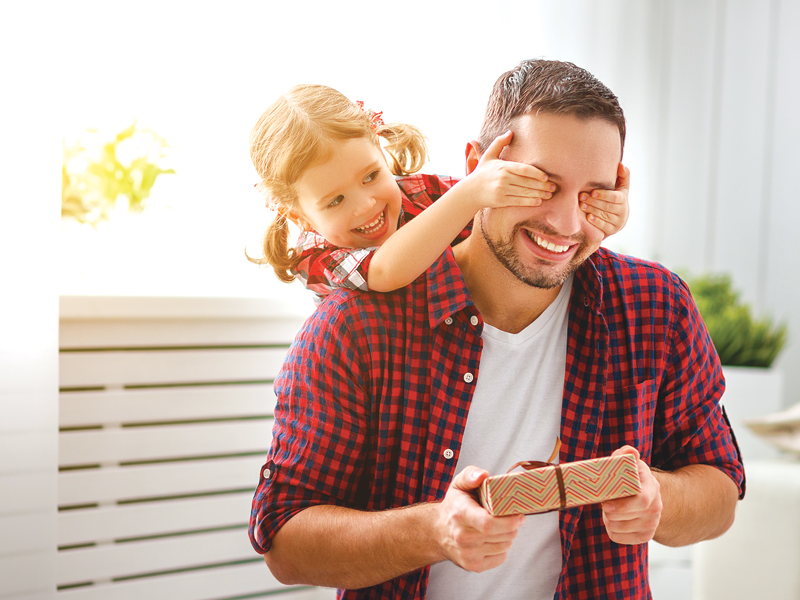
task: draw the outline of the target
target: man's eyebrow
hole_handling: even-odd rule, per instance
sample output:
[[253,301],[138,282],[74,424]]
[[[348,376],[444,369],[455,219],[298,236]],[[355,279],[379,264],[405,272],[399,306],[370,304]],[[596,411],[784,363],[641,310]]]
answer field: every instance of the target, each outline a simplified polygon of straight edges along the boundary
[[[592,181],[587,183],[587,186],[592,189],[612,190],[616,189],[616,182],[613,183],[605,182]],[[548,181],[562,182],[562,177],[557,174],[552,173],[539,169],[547,174]]]
[[591,189],[612,190],[616,190],[616,182],[612,183],[606,182],[589,182],[588,185]]

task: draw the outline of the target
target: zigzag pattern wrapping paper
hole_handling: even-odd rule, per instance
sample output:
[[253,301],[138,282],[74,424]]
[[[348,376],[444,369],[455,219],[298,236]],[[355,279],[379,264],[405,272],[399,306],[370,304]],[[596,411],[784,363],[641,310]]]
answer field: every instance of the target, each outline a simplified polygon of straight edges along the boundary
[[[563,476],[567,507],[598,503],[604,501],[634,495],[642,491],[634,455],[625,455],[580,461],[559,465]],[[559,509],[561,505],[555,465],[532,470],[489,477],[483,483],[480,489],[480,501],[492,516],[502,516],[516,514],[534,514]]]

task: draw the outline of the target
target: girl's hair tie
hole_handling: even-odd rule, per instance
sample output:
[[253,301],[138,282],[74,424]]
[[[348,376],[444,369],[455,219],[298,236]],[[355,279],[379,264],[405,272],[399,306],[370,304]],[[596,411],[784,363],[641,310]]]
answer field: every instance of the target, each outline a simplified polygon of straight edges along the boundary
[[364,108],[364,103],[361,101],[356,101],[357,106],[366,114],[370,121],[372,130],[376,135],[380,135],[379,132],[381,126],[382,128],[385,124],[382,118],[382,111],[378,112],[372,111],[374,110]]
[[265,206],[270,210],[277,211],[280,205],[279,201],[273,196],[270,193],[263,181],[254,184],[255,189],[265,198]]

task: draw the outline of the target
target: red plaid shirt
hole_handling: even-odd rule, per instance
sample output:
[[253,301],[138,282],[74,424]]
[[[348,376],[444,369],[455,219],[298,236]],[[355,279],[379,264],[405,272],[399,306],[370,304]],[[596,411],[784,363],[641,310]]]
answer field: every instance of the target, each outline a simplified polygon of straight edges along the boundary
[[[267,552],[274,532],[298,512],[311,505],[330,504],[371,511],[441,500],[453,477],[472,395],[480,372],[482,320],[473,303],[450,250],[426,274],[407,287],[388,294],[339,292],[329,296],[299,333],[275,385],[277,400],[273,442],[254,498],[249,536],[257,552]],[[686,285],[663,267],[600,249],[576,271],[570,302],[566,367],[561,420],[560,463],[605,456],[626,443],[636,447],[647,464],[667,471],[695,463],[714,465],[728,474],[744,494],[744,472],[732,432],[718,402],[725,386],[719,361]],[[646,545],[619,545],[608,539],[599,505],[566,509],[559,517],[563,563],[556,599],[649,598]],[[341,598],[424,598],[429,571],[427,567],[371,588],[339,592]]]
[[[296,243],[296,250],[300,257],[300,261],[292,273],[310,290],[315,293],[317,303],[334,290],[341,288],[368,291],[367,275],[370,262],[377,248],[342,248],[334,246],[314,231],[302,232]],[[417,174],[396,179],[401,191],[402,210],[399,226],[406,224],[443,195],[460,180],[445,176]],[[454,242],[460,241],[469,235],[471,226],[465,229]]]

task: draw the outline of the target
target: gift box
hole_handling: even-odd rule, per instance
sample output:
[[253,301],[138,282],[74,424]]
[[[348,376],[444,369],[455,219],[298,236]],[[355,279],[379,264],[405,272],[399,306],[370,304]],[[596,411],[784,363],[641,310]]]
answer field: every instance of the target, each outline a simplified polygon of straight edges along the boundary
[[480,487],[480,503],[495,517],[516,514],[534,514],[576,506],[596,503],[637,494],[641,491],[636,458],[629,453],[616,456],[587,460],[557,465],[542,463],[520,463],[529,470],[488,477]]

